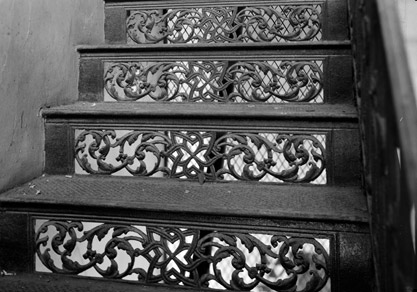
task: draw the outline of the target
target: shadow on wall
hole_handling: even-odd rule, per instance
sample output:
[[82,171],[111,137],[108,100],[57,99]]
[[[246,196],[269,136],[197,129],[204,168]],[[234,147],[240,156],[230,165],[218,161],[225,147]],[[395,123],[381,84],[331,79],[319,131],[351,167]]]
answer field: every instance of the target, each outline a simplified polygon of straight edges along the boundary
[[0,122],[2,126],[0,132],[0,191],[13,187],[41,174],[43,169],[44,160],[43,155],[43,128],[40,109],[48,105],[64,104],[76,100],[78,94],[77,89],[78,68],[77,63],[78,57],[75,46],[82,44],[99,44],[104,42],[104,4],[102,0],[74,0],[70,1],[64,0],[0,0],[0,34],[2,38],[0,44]]

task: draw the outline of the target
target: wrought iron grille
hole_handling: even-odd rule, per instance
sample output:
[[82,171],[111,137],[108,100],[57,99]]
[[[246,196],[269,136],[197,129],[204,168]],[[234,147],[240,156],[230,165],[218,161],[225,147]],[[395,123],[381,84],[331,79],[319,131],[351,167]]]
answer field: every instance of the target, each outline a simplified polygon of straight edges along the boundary
[[185,61],[105,63],[104,83],[105,87],[105,101],[160,101],[242,103],[249,102],[272,103],[300,102],[324,103],[323,88],[324,83],[323,72],[323,59],[284,59],[279,60],[259,61]]
[[183,43],[228,43],[241,42],[245,43],[262,42],[320,41],[322,37],[321,26],[322,1],[311,4],[305,3],[296,4],[284,2],[280,5],[266,5],[258,6],[254,5],[218,7],[199,7],[130,10],[126,22],[128,44],[147,44],[164,43],[168,44]]
[[262,234],[215,230],[205,231],[196,229],[114,223],[48,220],[39,219],[35,221],[36,259],[36,270],[38,271],[136,281],[146,284],[178,285],[199,288],[230,290],[275,291],[330,291],[330,247],[331,237],[316,238],[312,235],[290,234],[275,231]]
[[[325,146],[326,144],[326,135],[310,135],[315,138],[314,140],[306,139],[302,140],[299,144],[292,145],[290,151],[296,154],[296,150],[294,147],[301,148],[310,153],[318,151],[322,156],[324,148],[319,150],[316,146],[319,144]],[[289,141],[283,136],[278,134],[262,133],[260,135],[270,141],[277,141],[278,148],[283,149],[287,147],[286,144]],[[291,162],[287,160],[285,156],[275,154],[271,160],[276,161],[276,169],[281,172],[291,168]],[[241,155],[234,156],[230,163],[231,163],[238,172],[243,172],[245,167],[245,156],[243,152]],[[267,149],[262,147],[258,149],[253,143],[249,143],[249,147],[253,148],[256,159],[260,160],[264,157],[268,157]],[[300,165],[298,173],[299,177],[309,177],[312,170],[310,167],[310,163],[307,162],[306,164]],[[314,184],[326,184],[327,182],[326,169],[324,169],[318,177],[310,182]],[[260,179],[261,182],[283,182],[283,180],[268,174]],[[225,175],[225,180],[236,181],[237,179],[230,175]],[[224,150],[227,152],[232,150],[229,146]],[[261,174],[261,172],[254,170],[255,174]],[[321,168],[321,162],[316,165]],[[314,160],[313,155],[309,158]],[[319,162],[317,161],[313,163]]]
[[75,144],[76,174],[106,174],[144,176],[153,176],[194,179],[200,182],[222,180],[230,181],[234,180],[272,182],[288,182],[301,183],[310,182],[322,184],[326,184],[326,161],[325,134],[275,133],[233,133],[182,131],[101,130],[77,130]]

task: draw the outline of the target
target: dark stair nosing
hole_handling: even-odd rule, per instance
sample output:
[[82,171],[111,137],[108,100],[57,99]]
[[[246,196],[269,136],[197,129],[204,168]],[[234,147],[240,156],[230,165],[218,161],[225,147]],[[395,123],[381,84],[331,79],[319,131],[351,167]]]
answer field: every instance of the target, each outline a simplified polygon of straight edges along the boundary
[[0,208],[4,210],[18,210],[24,208],[28,208],[34,211],[39,211],[44,208],[67,210],[91,210],[96,209],[102,212],[103,209],[134,210],[140,210],[154,212],[172,212],[214,215],[265,218],[279,218],[295,220],[307,220],[366,223],[368,219],[366,203],[366,199],[361,189],[357,187],[337,187],[310,185],[272,184],[266,183],[224,182],[218,183],[208,182],[201,185],[197,182],[178,179],[150,178],[132,178],[108,176],[78,175],[74,176],[43,176],[21,186],[8,191],[0,195]]
[[239,104],[197,103],[141,102],[100,102],[94,103],[82,102],[78,102],[73,104],[49,108],[44,108],[42,111],[43,116],[50,119],[55,118],[88,117],[150,117],[154,118],[159,116],[168,117],[196,117],[207,118],[211,117],[222,118],[243,118],[248,119],[252,118],[261,119],[306,119],[313,120],[336,119],[357,122],[357,110],[354,105],[344,104],[313,104],[309,103],[297,104],[255,104],[251,103]]
[[94,292],[146,292],[151,290],[155,292],[180,291],[194,291],[190,289],[182,289],[176,286],[174,291],[172,288],[161,286],[146,286],[136,282],[120,281],[111,280],[100,278],[91,278],[72,276],[43,273],[36,273],[32,274],[26,273],[14,273],[14,274],[0,277],[0,291],[4,292],[83,292],[87,291]]
[[300,42],[282,43],[209,43],[185,44],[145,44],[127,45],[113,44],[91,45],[83,45],[77,46],[77,50],[80,54],[93,56],[98,55],[104,55],[111,54],[113,57],[115,53],[120,56],[127,54],[134,54],[140,52],[153,52],[159,54],[166,52],[173,52],[177,51],[184,52],[191,51],[217,54],[222,51],[254,51],[262,54],[279,53],[295,55],[299,53],[307,55],[324,54],[336,55],[351,54],[351,41],[326,41],[308,42],[298,41]]

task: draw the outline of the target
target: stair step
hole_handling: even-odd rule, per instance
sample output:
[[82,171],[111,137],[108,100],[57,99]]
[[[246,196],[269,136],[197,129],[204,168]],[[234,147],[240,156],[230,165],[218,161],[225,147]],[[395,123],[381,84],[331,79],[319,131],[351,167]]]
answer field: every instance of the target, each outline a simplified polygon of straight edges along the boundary
[[171,102],[270,103],[276,104],[286,102],[297,103],[304,102],[338,104],[354,104],[351,81],[353,77],[350,42],[327,42],[318,44],[299,43],[295,44],[271,44],[267,45],[249,44],[238,46],[234,44],[220,45],[189,45],[155,46],[147,45],[135,47],[124,45],[83,46],[78,48],[80,55],[79,100],[91,102],[110,101],[108,102],[125,101]]
[[[297,106],[289,104],[274,105],[256,104],[150,103],[80,103],[43,110],[46,121],[46,165],[45,172],[49,174],[107,174],[153,176],[183,177],[197,179],[198,174],[205,180],[260,180],[272,182],[312,182],[331,185],[358,185],[360,181],[360,172],[359,141],[356,110],[352,105],[302,104]],[[244,166],[249,167],[250,174],[244,173]],[[195,156],[192,161],[186,162],[190,154]],[[194,167],[199,168],[189,172],[184,170]],[[244,156],[251,152],[255,157]],[[138,169],[142,162],[142,170]]]
[[365,198],[361,189],[353,187],[336,187],[286,184],[281,185],[257,183],[205,183],[201,185],[197,182],[192,181],[155,178],[133,178],[90,176],[45,176],[34,180],[27,184],[4,193],[0,198],[0,207],[9,210],[18,210],[23,209],[38,213],[42,210],[61,210],[72,213],[77,212],[100,213],[105,209],[114,214],[123,211],[131,213],[136,210],[165,213],[164,212],[199,214],[210,214],[222,216],[263,217],[283,218],[297,220],[310,220],[344,222],[367,222],[367,211]]
[[201,0],[193,1],[123,1],[105,0],[105,35],[107,43],[127,43],[135,45],[146,43],[166,43],[170,44],[186,42],[192,43],[207,42],[236,42],[241,44],[248,42],[291,42],[299,40],[307,42],[315,42],[325,40],[344,40],[349,38],[347,16],[347,2],[342,0],[306,1],[284,1],[280,2],[268,0],[246,1],[205,1]]
[[[149,286],[140,285],[136,284],[117,281],[104,281],[100,279],[89,279],[71,276],[57,275],[38,273],[34,274],[26,273],[16,273],[18,274],[0,277],[0,291],[4,292],[66,292],[145,292],[150,290]],[[172,291],[172,289],[161,287],[152,287],[152,290],[156,292],[163,292]],[[175,289],[178,291],[183,291],[186,289]],[[188,288],[186,291],[190,291]]]
[[[359,188],[300,185],[283,185],[247,183],[198,183],[185,180],[147,179],[93,176],[44,176],[0,195],[0,218],[5,223],[0,226],[3,247],[0,251],[3,270],[19,272],[17,277],[5,276],[7,286],[33,281],[35,287],[43,288],[44,280],[35,274],[29,279],[18,280],[21,272],[51,272],[66,275],[78,275],[76,279],[95,277],[108,279],[110,288],[117,279],[136,284],[140,292],[143,284],[150,285],[149,289],[165,289],[166,285],[179,288],[183,287],[181,283],[195,289],[242,288],[250,283],[261,288],[277,275],[263,272],[263,268],[284,269],[286,278],[295,277],[286,287],[297,290],[311,284],[311,291],[319,291],[323,287],[344,291],[352,277],[358,278],[354,285],[360,292],[369,279],[370,260],[369,232],[365,197]],[[242,274],[242,282],[238,279],[227,279],[227,274],[241,269],[257,274],[262,283]],[[282,281],[272,281],[271,288],[278,291],[284,289]],[[172,273],[171,259],[177,263],[182,262],[179,273]],[[49,281],[54,288],[58,281],[68,281],[59,277]],[[111,259],[119,263],[110,269]],[[81,288],[86,281],[75,282]],[[291,273],[293,264],[298,273]],[[162,260],[164,255],[169,255],[169,260]],[[294,257],[286,258],[290,252]],[[239,263],[246,263],[240,269]]]

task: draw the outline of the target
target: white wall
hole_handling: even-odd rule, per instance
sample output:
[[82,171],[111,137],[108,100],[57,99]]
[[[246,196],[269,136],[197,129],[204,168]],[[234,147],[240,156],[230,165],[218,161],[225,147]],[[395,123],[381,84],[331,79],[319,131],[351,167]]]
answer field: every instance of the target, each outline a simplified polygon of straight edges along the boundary
[[414,87],[415,96],[417,96],[417,1],[411,0],[396,0],[398,3],[400,19],[401,23],[403,27],[404,36],[406,44],[407,53],[409,61]]

